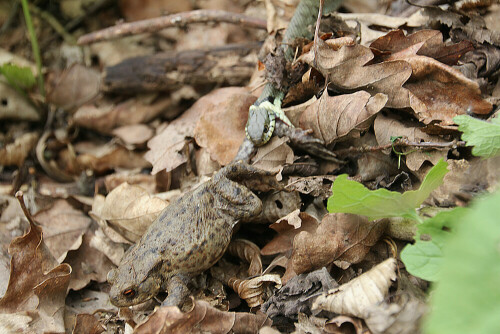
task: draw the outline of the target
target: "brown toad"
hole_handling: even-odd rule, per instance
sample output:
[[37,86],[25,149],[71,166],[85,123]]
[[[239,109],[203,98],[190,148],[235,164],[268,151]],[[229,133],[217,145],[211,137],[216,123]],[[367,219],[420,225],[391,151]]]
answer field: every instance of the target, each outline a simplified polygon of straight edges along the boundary
[[233,181],[245,179],[249,176],[268,176],[272,174],[254,168],[241,162],[237,162],[223,168],[211,179],[167,206],[146,231],[140,240],[126,252],[119,266],[108,273],[108,281],[111,285],[110,300],[115,306],[124,307],[141,303],[155,296],[161,291],[167,291],[168,295],[162,305],[179,305],[189,293],[186,284],[191,278],[214,265],[222,256],[230,242],[233,228],[238,221],[247,219],[260,213],[262,206],[260,199],[246,187]]

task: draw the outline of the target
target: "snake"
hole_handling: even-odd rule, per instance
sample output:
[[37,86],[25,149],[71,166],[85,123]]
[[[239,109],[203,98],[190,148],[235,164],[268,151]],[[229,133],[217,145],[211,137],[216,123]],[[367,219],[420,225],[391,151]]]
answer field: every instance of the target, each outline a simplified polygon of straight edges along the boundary
[[[276,118],[281,119],[287,126],[294,127],[283,111],[281,107],[286,92],[277,88],[271,83],[267,83],[264,88],[261,94],[254,104],[249,107],[248,118],[245,128],[246,137],[256,146],[261,146],[267,143],[271,138],[275,128]],[[283,41],[281,45],[286,61],[291,62],[294,56],[294,49],[291,45],[296,38],[301,38],[313,39],[313,34],[309,27],[315,25],[320,7],[320,0],[301,0],[297,7],[291,20],[284,34]],[[326,0],[323,9],[323,13],[331,12],[339,7],[343,0]]]

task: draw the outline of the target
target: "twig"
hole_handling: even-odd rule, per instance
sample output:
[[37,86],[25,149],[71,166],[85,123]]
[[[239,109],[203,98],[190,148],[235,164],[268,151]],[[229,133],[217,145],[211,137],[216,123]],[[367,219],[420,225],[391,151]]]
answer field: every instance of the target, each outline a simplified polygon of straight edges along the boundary
[[465,147],[465,141],[454,141],[441,143],[433,142],[413,142],[406,140],[408,139],[400,138],[393,143],[379,146],[352,147],[345,149],[337,150],[333,152],[338,156],[343,156],[351,154],[373,152],[392,148],[393,147],[409,147],[426,148],[433,149],[448,148]]
[[264,20],[250,17],[245,15],[219,10],[194,10],[156,18],[121,24],[81,36],[78,40],[78,44],[81,45],[130,35],[149,32],[155,32],[170,27],[181,26],[192,23],[219,22],[223,22],[243,25],[247,27],[261,29],[267,29],[267,22]]
[[40,93],[44,98],[45,96],[44,81],[42,73],[41,55],[39,50],[38,43],[36,35],[31,18],[28,5],[27,0],[21,0],[22,6],[27,28],[29,33],[32,47],[33,55],[36,63],[38,74],[37,78],[39,87]]

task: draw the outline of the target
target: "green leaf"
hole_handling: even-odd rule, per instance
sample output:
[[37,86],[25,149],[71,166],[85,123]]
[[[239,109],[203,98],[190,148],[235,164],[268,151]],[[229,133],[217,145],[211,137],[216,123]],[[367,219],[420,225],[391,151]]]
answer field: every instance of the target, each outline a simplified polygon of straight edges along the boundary
[[467,115],[461,115],[454,117],[453,121],[459,125],[459,130],[463,132],[461,139],[467,142],[467,146],[474,146],[472,150],[472,155],[479,156],[486,158],[492,157],[500,153],[500,117],[492,118],[490,123]]
[[431,295],[431,313],[424,323],[424,334],[455,334],[466,333],[483,334],[500,333],[500,192],[497,193],[478,200],[463,218],[450,239],[444,247],[444,263],[436,284]]
[[432,281],[436,280],[443,263],[443,248],[449,239],[456,224],[463,216],[467,211],[467,209],[459,207],[449,211],[442,211],[432,218],[426,220],[422,223],[418,225],[415,244],[406,246],[401,253],[401,258],[405,265],[408,272],[425,280]]
[[419,189],[414,191],[408,191],[403,194],[382,189],[371,191],[358,182],[348,180],[345,174],[338,176],[332,186],[333,195],[328,200],[327,208],[329,212],[338,212],[358,214],[366,216],[370,219],[377,219],[389,217],[403,217],[420,220],[415,209],[419,207],[432,191],[442,184],[444,176],[448,171],[447,168],[448,164],[441,159],[428,173],[424,179]]
[[30,89],[36,82],[36,80],[30,68],[28,67],[19,67],[19,66],[6,63],[0,66],[0,73],[6,78],[10,85],[17,89],[26,90]]

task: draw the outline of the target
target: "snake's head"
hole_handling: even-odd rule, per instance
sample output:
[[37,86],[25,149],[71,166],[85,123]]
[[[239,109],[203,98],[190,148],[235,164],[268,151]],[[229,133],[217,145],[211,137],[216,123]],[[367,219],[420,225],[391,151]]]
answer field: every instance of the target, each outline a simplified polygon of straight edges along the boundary
[[254,145],[259,146],[263,145],[268,142],[272,135],[274,130],[275,124],[275,117],[274,113],[270,112],[265,108],[260,106],[252,105],[249,110],[248,120],[245,128],[246,136]]

